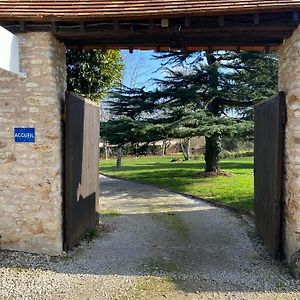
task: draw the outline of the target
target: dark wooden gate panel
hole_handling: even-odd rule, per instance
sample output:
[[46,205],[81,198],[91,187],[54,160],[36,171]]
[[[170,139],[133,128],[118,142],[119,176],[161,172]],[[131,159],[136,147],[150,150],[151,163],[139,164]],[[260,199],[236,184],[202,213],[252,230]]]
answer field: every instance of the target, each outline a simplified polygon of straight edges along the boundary
[[266,245],[272,256],[279,259],[281,252],[281,246],[282,238],[281,234],[282,222],[281,216],[282,210],[282,203],[284,146],[284,137],[286,118],[285,96],[284,92],[281,92],[274,97],[260,103],[255,106],[255,194],[255,206],[256,226],[258,233],[261,237]]
[[75,94],[71,93],[66,93],[65,108],[65,186],[64,213],[64,248],[66,251],[74,247],[85,234],[87,230],[95,225],[98,221],[98,217],[96,212],[99,194],[98,192],[99,186],[98,181],[99,175],[98,171],[99,151],[99,110],[98,106],[91,102],[86,100]]

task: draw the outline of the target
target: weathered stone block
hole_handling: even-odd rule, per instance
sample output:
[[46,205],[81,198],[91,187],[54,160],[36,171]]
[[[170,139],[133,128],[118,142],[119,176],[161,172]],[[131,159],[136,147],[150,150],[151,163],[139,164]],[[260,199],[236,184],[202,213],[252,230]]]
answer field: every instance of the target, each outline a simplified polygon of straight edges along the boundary
[[[19,35],[21,41],[20,56],[21,70],[28,72],[28,78],[19,78],[5,71],[0,71],[0,193],[0,218],[6,222],[0,222],[0,248],[58,255],[62,252],[62,164],[61,104],[66,87],[66,74],[65,51],[64,45],[60,44],[50,33],[26,33]],[[14,144],[14,127],[24,127],[36,127],[36,144]]]

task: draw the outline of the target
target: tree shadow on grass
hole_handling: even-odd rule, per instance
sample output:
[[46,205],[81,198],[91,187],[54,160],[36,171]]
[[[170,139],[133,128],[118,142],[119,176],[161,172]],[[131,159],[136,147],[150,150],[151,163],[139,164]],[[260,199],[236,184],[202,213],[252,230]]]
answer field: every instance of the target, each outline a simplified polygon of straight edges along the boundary
[[[127,166],[129,165],[123,165],[120,171],[121,172],[143,171],[148,170],[155,170],[166,169],[175,170],[173,169],[180,170],[188,170],[192,169],[202,171],[205,169],[205,162],[193,162],[179,163],[173,162],[175,163],[152,163],[138,164]],[[243,162],[238,163],[234,162],[229,162],[223,161],[221,164],[221,168],[225,170],[244,169],[253,169],[254,167],[253,163]],[[117,172],[115,166],[101,166],[100,162],[100,172]]]

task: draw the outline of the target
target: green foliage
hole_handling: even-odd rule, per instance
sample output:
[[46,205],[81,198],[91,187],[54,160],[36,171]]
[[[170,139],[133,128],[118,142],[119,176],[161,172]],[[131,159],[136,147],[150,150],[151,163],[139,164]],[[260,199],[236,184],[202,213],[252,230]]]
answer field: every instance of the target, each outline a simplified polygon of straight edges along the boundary
[[116,209],[107,209],[103,210],[103,208],[100,212],[100,216],[111,217],[116,217],[121,215],[119,211]]
[[[115,122],[124,122],[125,118],[128,125],[118,128],[125,133],[127,140],[123,139],[123,143],[161,140],[171,138],[190,138],[196,136],[205,136],[211,143],[206,156],[207,171],[213,171],[218,170],[220,149],[218,140],[222,137],[227,136],[234,137],[238,139],[253,139],[253,105],[258,102],[276,93],[277,89],[277,56],[253,52],[215,52],[211,53],[205,52],[190,54],[179,52],[164,53],[159,57],[176,64],[177,68],[169,69],[168,74],[163,80],[158,80],[156,88],[146,92],[144,88],[132,89],[123,86],[114,92],[110,101],[111,111],[115,116],[115,120],[108,125],[112,129]],[[194,55],[193,64],[189,64],[189,59]],[[135,124],[129,131],[127,130],[133,122]]]
[[122,117],[117,120],[112,120],[108,122],[104,122],[100,124],[101,132],[101,137],[107,141],[112,145],[116,145],[121,146],[125,145],[127,143],[136,143],[141,141],[145,139],[145,129],[142,123],[130,118],[126,117]]
[[70,49],[66,52],[67,64],[67,78],[68,90],[75,92],[89,98],[94,101],[99,102],[107,93],[111,88],[119,85],[121,81],[123,68],[123,62],[119,51],[82,50]]
[[[185,120],[186,116],[191,116],[188,120],[187,127],[195,127],[191,120],[202,119],[209,127],[206,131],[209,136],[218,134],[223,135],[227,135],[230,130],[223,132],[223,129],[217,129],[211,124],[215,124],[220,128],[220,125],[225,124],[224,128],[232,126],[235,122],[227,122],[229,120],[241,122],[246,115],[249,120],[249,110],[253,112],[253,105],[258,102],[276,93],[277,89],[277,58],[273,55],[266,55],[262,53],[244,52],[240,53],[228,52],[215,52],[213,53],[199,54],[200,59],[197,64],[189,65],[183,65],[178,69],[169,70],[169,75],[163,80],[159,81],[159,88],[150,95],[151,98],[155,98],[165,110],[170,119]],[[218,121],[219,118],[227,119],[224,121]]]
[[158,157],[148,157],[134,158],[127,157],[123,158],[123,168],[120,172],[115,169],[113,160],[100,160],[100,171],[105,174],[117,176],[122,178],[152,184],[162,187],[166,187],[178,192],[182,192],[227,205],[243,209],[249,211],[253,210],[254,177],[253,172],[253,157],[235,158],[221,160],[221,169],[232,174],[231,176],[207,177],[199,176],[200,172],[205,170],[205,161],[184,161],[170,162],[177,157],[172,156]]
[[91,228],[86,232],[85,239],[90,242],[91,241],[98,237],[98,231],[96,227],[92,227],[94,228]]
[[231,152],[224,150],[223,150],[221,154],[221,159],[232,158],[249,157],[253,157],[254,155],[254,151],[236,151]]

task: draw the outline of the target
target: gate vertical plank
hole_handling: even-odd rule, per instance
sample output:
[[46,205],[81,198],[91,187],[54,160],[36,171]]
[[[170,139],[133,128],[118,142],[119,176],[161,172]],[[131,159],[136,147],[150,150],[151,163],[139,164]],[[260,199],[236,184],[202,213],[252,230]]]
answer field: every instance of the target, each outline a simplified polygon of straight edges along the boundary
[[254,206],[256,221],[256,226],[258,233],[263,240],[267,248],[273,257],[279,258],[281,254],[282,234],[282,217],[281,219],[282,209],[283,177],[284,151],[284,144],[285,122],[286,117],[285,96],[284,92],[281,92],[274,97],[260,103],[255,106],[255,177],[254,181],[255,191],[255,201]]
[[96,225],[98,219],[97,210],[99,194],[98,172],[99,150],[99,109],[97,105],[80,97],[72,93],[66,93],[65,109],[66,113],[65,120],[65,186],[64,213],[64,247],[66,251],[74,247],[85,234],[88,229]]

